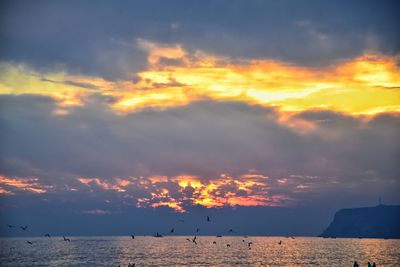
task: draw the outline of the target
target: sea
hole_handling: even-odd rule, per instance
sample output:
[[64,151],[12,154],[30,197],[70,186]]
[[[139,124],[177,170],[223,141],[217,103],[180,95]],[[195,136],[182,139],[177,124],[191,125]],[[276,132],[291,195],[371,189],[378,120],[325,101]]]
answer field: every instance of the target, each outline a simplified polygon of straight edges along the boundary
[[127,266],[135,263],[135,267],[148,266],[323,266],[352,267],[356,260],[360,266],[367,266],[367,262],[375,262],[377,266],[400,267],[400,240],[335,238],[294,237],[225,236],[221,237],[209,236],[197,236],[195,240],[197,244],[193,242],[193,236],[171,236],[159,238],[148,236],[136,236],[133,240],[130,236],[124,237],[103,237],[68,237],[70,242],[64,241],[63,237],[17,238],[0,238],[0,266],[4,267],[33,266],[89,266],[93,267],[102,266]]

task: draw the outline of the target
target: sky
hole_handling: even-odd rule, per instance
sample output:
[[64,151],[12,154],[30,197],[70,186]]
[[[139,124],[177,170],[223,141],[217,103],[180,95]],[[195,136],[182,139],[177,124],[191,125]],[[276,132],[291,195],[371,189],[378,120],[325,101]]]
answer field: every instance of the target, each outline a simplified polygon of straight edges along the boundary
[[[232,227],[239,234],[270,235],[317,235],[327,226],[339,208],[376,206],[380,197],[385,204],[400,204],[400,161],[400,37],[398,30],[400,7],[398,1],[227,1],[40,1],[0,1],[0,167],[0,236],[39,235],[49,232],[55,235],[110,235],[166,233],[173,226],[176,234],[188,234],[200,226],[202,234],[223,234]],[[29,231],[10,228],[6,225],[29,225]],[[210,215],[212,223],[207,223],[205,217]]]

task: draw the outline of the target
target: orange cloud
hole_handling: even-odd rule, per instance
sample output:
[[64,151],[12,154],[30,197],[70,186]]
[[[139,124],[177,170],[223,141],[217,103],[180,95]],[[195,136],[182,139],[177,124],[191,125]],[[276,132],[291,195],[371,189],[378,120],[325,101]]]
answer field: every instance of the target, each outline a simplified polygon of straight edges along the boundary
[[114,180],[116,181],[112,183],[105,181],[104,181],[98,178],[80,178],[82,177],[76,179],[83,184],[90,186],[92,183],[96,185],[105,190],[114,190],[118,192],[123,192],[127,191],[123,188],[129,185],[131,181],[118,178]]
[[137,74],[142,79],[136,84],[131,86],[119,96],[119,100],[113,106],[116,110],[131,111],[147,107],[166,108],[184,105],[200,99],[210,99],[216,101],[241,101],[246,103],[279,107],[283,111],[300,111],[310,109],[323,108],[355,114],[373,114],[386,111],[400,111],[400,73],[397,64],[397,59],[378,54],[368,54],[337,65],[319,69],[296,66],[275,60],[244,60],[237,62],[231,59],[206,54],[201,52],[187,53],[179,46],[171,47],[169,58],[179,59],[179,64],[171,64],[165,63],[161,60],[167,53],[166,48],[153,43],[147,42],[149,69]]
[[[185,212],[185,207],[192,205],[199,205],[209,208],[213,208],[227,206],[278,206],[285,205],[293,199],[283,195],[271,195],[269,191],[270,189],[268,182],[269,177],[258,173],[254,171],[236,177],[226,174],[221,174],[218,178],[205,179],[192,175],[180,175],[172,177],[162,176],[141,177],[139,178],[132,177],[125,179],[120,178],[108,180],[103,180],[99,178],[77,178],[78,181],[90,187],[97,186],[104,190],[112,190],[118,193],[123,193],[126,198],[133,199],[137,207],[152,207],[154,208],[164,206],[169,207],[179,212]],[[135,192],[141,192],[139,196],[134,195],[130,190],[135,190]]]
[[[313,109],[326,109],[353,114],[374,114],[382,112],[400,112],[400,71],[397,63],[400,58],[371,53],[334,65],[321,68],[313,68],[292,65],[282,61],[269,59],[248,60],[211,55],[200,51],[188,52],[180,45],[163,45],[139,38],[138,46],[148,53],[147,61],[148,68],[136,74],[140,81],[134,83],[130,80],[110,81],[98,77],[82,76],[70,76],[67,72],[39,74],[25,66],[7,64],[1,68],[0,79],[0,94],[37,94],[50,96],[57,99],[62,106],[81,105],[92,92],[114,97],[117,101],[109,105],[117,112],[130,112],[149,107],[163,109],[186,105],[202,99],[217,101],[238,101],[253,104],[278,107],[282,112],[295,112]],[[299,126],[306,129],[312,127],[298,121],[291,123],[293,127]],[[55,115],[67,115],[67,110],[54,111]]]
[[39,194],[46,193],[47,189],[51,188],[51,186],[47,186],[41,185],[38,183],[39,179],[37,178],[12,178],[0,175],[0,185],[5,186],[10,189],[7,190],[1,187],[0,190],[0,194],[14,194],[13,190],[19,190],[28,191]]
[[[141,198],[138,202],[138,207],[149,206],[156,207],[163,206],[167,206],[180,212],[184,211],[183,203],[194,205],[200,205],[209,208],[228,206],[277,206],[282,205],[291,199],[286,196],[280,195],[271,196],[268,191],[267,181],[268,177],[260,174],[250,173],[235,178],[223,173],[219,178],[206,180],[192,175],[183,175],[172,177],[169,180],[179,186],[178,192],[179,198],[172,197],[168,189],[158,189],[156,183],[150,197],[146,198]],[[152,176],[148,179],[152,180]]]

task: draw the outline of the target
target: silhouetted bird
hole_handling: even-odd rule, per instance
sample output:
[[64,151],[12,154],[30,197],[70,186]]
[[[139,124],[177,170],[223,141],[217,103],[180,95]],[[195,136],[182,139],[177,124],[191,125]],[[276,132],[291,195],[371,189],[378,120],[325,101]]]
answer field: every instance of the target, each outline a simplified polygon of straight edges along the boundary
[[197,234],[200,230],[198,227],[196,230],[196,232]]
[[46,237],[50,238],[51,237],[50,234],[46,233],[45,236]]
[[10,228],[15,228],[15,226],[13,225],[8,224],[6,225]]
[[213,244],[217,244],[216,241],[213,241]]
[[27,226],[20,226],[20,228],[24,231],[29,227]]
[[207,222],[210,222],[210,218],[211,217],[207,216]]
[[70,239],[65,237],[66,236],[63,236],[63,240],[67,242],[70,242]]
[[170,231],[170,233],[174,233],[174,229],[173,227]]
[[278,243],[280,246],[282,243],[281,239]]
[[33,243],[29,241],[25,241],[29,244],[32,245]]
[[133,235],[130,236],[132,237],[130,238],[135,239],[135,236]]
[[242,240],[242,242],[245,242],[245,240]]
[[192,238],[192,242],[196,244],[197,246],[196,238],[197,240],[197,236],[194,236],[193,240]]
[[225,245],[228,247],[230,247],[230,244]]
[[193,241],[189,238],[186,238],[187,241],[191,242]]

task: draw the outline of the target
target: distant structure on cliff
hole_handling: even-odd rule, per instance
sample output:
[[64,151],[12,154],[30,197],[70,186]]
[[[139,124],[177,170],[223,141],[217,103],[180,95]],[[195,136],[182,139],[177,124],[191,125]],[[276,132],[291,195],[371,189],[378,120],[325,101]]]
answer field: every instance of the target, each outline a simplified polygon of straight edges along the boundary
[[379,205],[375,207],[370,207],[346,209],[342,209],[337,212],[336,213],[333,221],[323,233],[318,236],[322,237],[330,237],[337,238],[335,237],[352,238],[387,238],[400,239],[400,206]]

